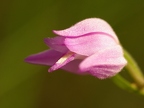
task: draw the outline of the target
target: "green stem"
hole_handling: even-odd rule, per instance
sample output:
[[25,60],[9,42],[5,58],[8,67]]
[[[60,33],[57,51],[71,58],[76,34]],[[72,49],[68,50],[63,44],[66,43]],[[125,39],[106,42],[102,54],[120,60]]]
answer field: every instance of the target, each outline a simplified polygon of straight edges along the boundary
[[117,74],[117,75],[111,78],[111,79],[116,85],[125,90],[130,92],[139,94],[143,96],[144,96],[144,88],[139,90],[135,84],[132,84],[124,78],[119,74]]
[[133,85],[124,78],[119,74],[117,74],[117,75],[111,78],[115,84],[119,86],[121,88],[130,92],[134,92],[137,91],[137,87]]
[[124,51],[124,55],[125,57],[128,62],[128,65],[127,63],[126,68],[131,76],[135,82],[136,86],[140,89],[142,89],[144,86],[144,77],[141,70],[140,69],[133,58],[132,57],[125,49]]

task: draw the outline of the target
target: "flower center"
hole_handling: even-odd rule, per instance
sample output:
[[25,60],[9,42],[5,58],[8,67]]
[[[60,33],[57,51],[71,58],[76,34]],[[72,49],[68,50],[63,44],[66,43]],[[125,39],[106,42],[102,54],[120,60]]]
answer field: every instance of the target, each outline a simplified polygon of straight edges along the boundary
[[83,59],[87,57],[85,56],[79,55],[73,52],[69,51],[61,57],[54,65],[52,65],[48,71],[51,72],[60,68],[70,62],[74,60],[75,59]]
[[56,63],[60,64],[64,63],[67,59],[75,55],[75,53],[71,52],[67,52],[66,54],[59,59]]
[[52,66],[51,67],[48,71],[51,72],[60,68],[65,65],[71,61],[73,61],[75,59],[75,55],[77,55],[73,52],[69,52],[71,51],[68,52],[64,55]]

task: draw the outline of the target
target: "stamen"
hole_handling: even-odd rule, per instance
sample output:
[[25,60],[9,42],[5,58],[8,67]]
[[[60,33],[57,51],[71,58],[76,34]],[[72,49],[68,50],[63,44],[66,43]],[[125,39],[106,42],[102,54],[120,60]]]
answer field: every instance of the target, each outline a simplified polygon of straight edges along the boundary
[[71,51],[68,52],[57,61],[48,71],[51,72],[60,68],[65,65],[71,61],[75,59],[75,53],[73,52],[69,52]]
[[69,52],[71,51],[68,52],[63,56],[55,63],[59,63],[57,64],[61,63],[60,64],[64,63],[67,59],[75,54],[74,52]]

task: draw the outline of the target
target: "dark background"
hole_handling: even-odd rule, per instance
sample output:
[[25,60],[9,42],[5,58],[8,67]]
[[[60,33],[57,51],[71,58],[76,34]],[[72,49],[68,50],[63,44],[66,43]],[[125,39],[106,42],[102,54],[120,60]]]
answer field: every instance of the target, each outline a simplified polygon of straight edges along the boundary
[[[83,19],[91,17],[99,17],[106,20],[113,28],[116,32],[119,38],[121,43],[133,56],[137,61],[142,70],[144,70],[144,25],[144,0],[70,0],[72,1],[66,0],[1,0],[0,3],[0,108],[144,108],[144,97],[124,91],[119,88],[109,79],[105,80],[99,80],[91,76],[81,76],[66,72],[62,70],[58,70],[52,73],[47,72],[48,67],[46,66],[31,65],[24,62],[24,58],[29,55],[35,53],[45,50],[48,47],[43,43],[43,38],[53,36],[52,29],[64,29],[70,26]],[[125,69],[122,73],[126,72]]]

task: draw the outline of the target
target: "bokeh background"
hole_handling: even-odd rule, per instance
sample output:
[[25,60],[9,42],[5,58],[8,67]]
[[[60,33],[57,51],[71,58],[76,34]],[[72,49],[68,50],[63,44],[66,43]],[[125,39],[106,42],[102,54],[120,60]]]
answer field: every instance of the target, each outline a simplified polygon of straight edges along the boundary
[[[45,50],[48,47],[43,43],[43,38],[53,36],[52,29],[64,29],[83,19],[91,17],[99,17],[104,19],[110,23],[116,32],[122,44],[133,56],[138,62],[140,67],[144,71],[144,12],[144,0],[69,0],[1,0],[0,2],[0,108],[144,108],[144,97],[135,94],[129,93],[119,88],[109,79],[103,80],[99,80],[91,76],[81,76],[66,72],[62,70],[58,70],[52,73],[47,72],[48,67],[45,66],[31,65],[24,62],[24,58],[29,55],[35,53]],[[122,72],[123,73],[127,72],[124,69]]]

